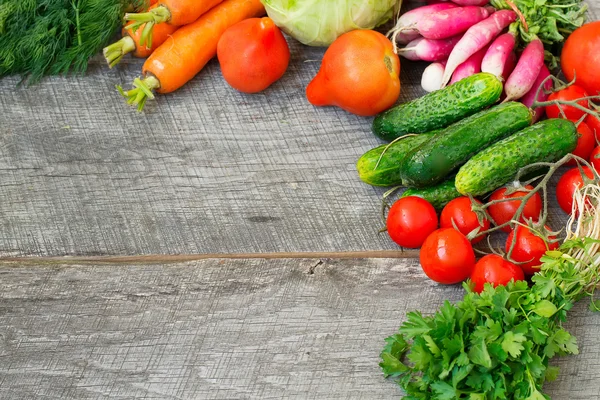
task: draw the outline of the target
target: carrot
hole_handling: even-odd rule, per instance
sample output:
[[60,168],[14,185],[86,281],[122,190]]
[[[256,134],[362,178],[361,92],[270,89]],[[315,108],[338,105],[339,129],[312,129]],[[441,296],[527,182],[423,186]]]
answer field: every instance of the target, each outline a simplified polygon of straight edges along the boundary
[[140,13],[126,13],[124,17],[125,21],[135,21],[131,28],[135,31],[145,25],[141,36],[140,43],[144,44],[151,39],[154,25],[166,22],[167,23],[176,26],[186,25],[192,23],[209,10],[224,0],[161,0],[157,7],[153,7],[146,12]]
[[144,79],[136,78],[133,83],[134,89],[123,91],[121,87],[117,87],[120,93],[127,98],[129,104],[137,105],[140,112],[143,108],[146,100],[154,98],[153,90],[159,93],[169,93],[178,89],[190,80],[216,55],[218,41],[227,28],[245,19],[264,15],[266,11],[259,0],[225,0],[202,16],[194,22],[179,29],[151,54],[144,64],[142,70]]

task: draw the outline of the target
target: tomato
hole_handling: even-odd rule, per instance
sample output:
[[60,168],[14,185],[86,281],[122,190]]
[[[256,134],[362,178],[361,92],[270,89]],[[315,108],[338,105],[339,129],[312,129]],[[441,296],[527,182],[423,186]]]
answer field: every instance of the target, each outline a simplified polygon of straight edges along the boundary
[[[492,205],[488,208],[488,212],[497,225],[501,225],[513,219],[516,212],[521,204],[521,200],[515,200],[502,202]],[[522,212],[520,221],[525,222],[529,219],[536,221],[538,220],[543,207],[542,199],[539,193],[535,193],[527,202]],[[518,191],[506,196],[506,186],[493,192],[489,200],[492,201],[526,196],[527,192]],[[508,225],[501,229],[506,232],[510,232],[512,228]],[[532,185],[526,185],[526,189],[533,189]]]
[[[477,214],[472,209],[472,205],[469,197],[464,196],[452,200],[443,209],[440,216],[440,228],[454,228],[454,224],[458,230],[466,236],[475,229],[480,228],[480,232],[489,229],[491,223],[485,217],[480,225]],[[471,244],[479,243],[486,235],[482,235],[471,240]],[[475,201],[479,204],[482,204],[477,200]]]
[[567,80],[571,81],[576,77],[576,83],[592,95],[600,94],[600,75],[598,72],[598,65],[600,65],[600,21],[596,21],[584,25],[571,33],[564,44],[561,55],[561,68]]
[[475,255],[471,244],[467,238],[460,232],[452,228],[443,228],[435,231],[428,236],[423,245],[420,251],[420,262],[424,272],[429,278],[436,282],[444,284],[452,284],[460,282],[469,277],[473,269],[475,262]]
[[600,146],[596,147],[596,149],[595,147],[590,155],[590,157],[589,161],[596,171],[600,173]]
[[407,196],[396,201],[390,209],[387,218],[387,230],[391,239],[402,247],[411,248],[416,248],[420,247],[430,233],[438,228],[438,218],[434,207],[428,202],[420,197],[412,196]]
[[[540,270],[540,258],[549,250],[554,250],[558,248],[558,242],[549,243],[541,237],[537,235],[527,227],[518,225],[509,235],[506,242],[505,247],[506,252],[508,253],[514,237],[516,234],[516,240],[515,245],[511,254],[511,259],[519,263],[524,262],[524,264],[518,264],[526,275],[532,275]],[[547,239],[557,239],[551,236]],[[549,231],[548,227],[545,228]]]
[[584,121],[593,132],[594,132],[595,136],[597,142],[600,142],[600,120],[599,118],[592,115],[588,114],[585,119]]
[[373,116],[391,107],[398,99],[401,87],[399,78],[400,62],[398,55],[394,53],[392,43],[381,33],[370,30],[354,30],[342,35],[331,44],[324,54],[320,69],[315,77],[309,84],[306,90],[307,99],[312,104],[318,106],[334,105],[352,113],[363,116]]
[[217,54],[223,76],[227,83],[237,90],[247,93],[255,93],[263,90],[282,77],[288,66],[290,58],[290,51],[283,34],[269,17],[262,18],[250,18],[236,24],[226,30],[218,41]]
[[[572,154],[576,155],[586,160],[589,160],[590,155],[594,148],[596,144],[595,136],[594,133],[585,122],[582,122],[578,125],[577,130],[579,136],[576,147],[572,152]],[[570,160],[566,165],[577,165],[576,160]]]
[[507,261],[499,255],[491,254],[483,257],[476,263],[470,277],[471,280],[474,284],[474,291],[480,293],[483,291],[485,283],[490,283],[495,287],[499,285],[505,285],[512,280],[516,281],[520,280],[524,280],[524,274],[521,268],[512,263]]
[[[578,166],[569,170],[562,175],[557,184],[556,189],[557,202],[562,210],[569,214],[571,214],[573,203],[573,195],[577,189],[583,186],[583,179]],[[582,168],[585,174],[588,178],[593,179],[593,173],[589,167],[583,166]]]
[[[547,118],[564,118],[562,113],[560,112],[559,107],[564,111],[566,118],[572,121],[576,121],[582,117],[585,113],[585,112],[568,105],[563,105],[559,106],[555,105],[550,105],[545,107]],[[556,100],[573,101],[588,96],[585,90],[579,86],[575,85],[572,85],[566,88],[550,94],[547,100],[549,101]],[[577,103],[585,108],[589,108],[589,100],[582,100]]]

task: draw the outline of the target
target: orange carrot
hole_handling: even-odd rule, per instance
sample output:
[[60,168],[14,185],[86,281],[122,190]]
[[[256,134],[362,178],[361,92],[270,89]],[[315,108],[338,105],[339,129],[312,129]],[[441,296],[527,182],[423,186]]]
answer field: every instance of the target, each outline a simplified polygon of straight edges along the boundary
[[121,87],[117,87],[121,94],[128,99],[129,104],[137,105],[140,112],[143,108],[146,100],[154,98],[153,90],[159,93],[170,93],[181,87],[195,76],[216,54],[218,41],[227,28],[245,19],[264,15],[266,11],[259,0],[226,0],[205,14],[193,23],[180,28],[152,53],[145,63],[142,70],[144,79],[136,78],[133,83],[134,89],[123,91]]
[[224,0],[161,0],[157,7],[153,7],[146,12],[140,13],[126,13],[124,19],[128,21],[135,21],[131,27],[135,31],[145,24],[140,43],[144,44],[151,39],[154,25],[166,22],[171,25],[180,26],[192,23],[209,10]]

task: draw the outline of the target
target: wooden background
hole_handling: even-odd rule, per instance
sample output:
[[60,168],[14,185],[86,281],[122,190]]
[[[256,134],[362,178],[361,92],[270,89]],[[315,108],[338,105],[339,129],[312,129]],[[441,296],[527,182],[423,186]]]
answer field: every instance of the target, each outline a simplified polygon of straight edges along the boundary
[[[358,180],[354,164],[361,154],[380,143],[370,132],[371,119],[354,116],[335,108],[316,108],[307,103],[303,90],[318,70],[324,51],[290,42],[292,58],[287,74],[263,94],[243,95],[225,85],[215,60],[182,90],[149,103],[143,115],[127,107],[114,88],[116,84],[128,85],[139,73],[142,61],[130,60],[111,71],[96,59],[85,77],[50,78],[33,87],[16,87],[19,78],[0,79],[0,399],[119,399],[398,398],[402,391],[382,378],[377,362],[384,338],[396,330],[408,310],[432,312],[446,299],[459,300],[462,288],[439,286],[424,278],[414,251],[402,252],[379,230],[381,189],[369,187]],[[553,399],[600,399],[598,317],[581,304],[570,314],[568,327],[579,339],[582,355],[555,361],[563,369],[558,381],[546,386]],[[402,60],[403,101],[421,94],[419,82],[423,65]],[[559,226],[565,219],[553,203],[553,221]],[[596,17],[600,1],[590,1]]]

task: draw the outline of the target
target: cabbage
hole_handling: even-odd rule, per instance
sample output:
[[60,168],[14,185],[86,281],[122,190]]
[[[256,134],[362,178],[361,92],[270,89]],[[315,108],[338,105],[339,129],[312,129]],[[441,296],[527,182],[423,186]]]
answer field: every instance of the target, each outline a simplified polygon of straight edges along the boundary
[[394,15],[394,8],[399,0],[261,0],[265,7],[268,15],[282,30],[302,43],[313,46],[327,46],[343,33],[356,29],[372,29],[388,21]]

